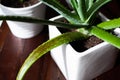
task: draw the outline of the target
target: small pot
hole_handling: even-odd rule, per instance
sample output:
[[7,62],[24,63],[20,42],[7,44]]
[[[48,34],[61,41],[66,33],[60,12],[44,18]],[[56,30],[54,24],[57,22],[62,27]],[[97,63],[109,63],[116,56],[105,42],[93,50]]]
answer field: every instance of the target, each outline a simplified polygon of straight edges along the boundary
[[[7,7],[1,4],[0,5],[0,15],[7,15],[14,16],[12,15],[17,16],[28,16],[36,18],[41,18],[42,20],[45,16],[45,5],[40,2],[38,3],[28,7],[20,8],[15,8]],[[43,28],[43,26],[39,24],[29,23],[20,22],[12,21],[7,20],[7,22],[11,31],[13,34],[14,35],[17,37],[27,39],[27,38],[31,38],[35,36],[41,32]]]
[[[117,54],[119,50],[106,42],[103,42],[93,47],[88,49],[88,50],[82,52],[78,52],[73,49],[70,44],[65,44],[58,47],[52,50],[51,51],[51,55],[53,59],[63,74],[65,76],[66,80],[91,80],[103,73],[111,69],[114,65],[116,61]],[[56,27],[56,26],[49,25],[49,33],[50,39],[55,37],[61,34],[59,30]],[[53,19],[53,21],[57,19],[62,18],[61,16],[57,16],[57,17],[51,19],[52,21]],[[78,44],[79,46],[79,43]]]

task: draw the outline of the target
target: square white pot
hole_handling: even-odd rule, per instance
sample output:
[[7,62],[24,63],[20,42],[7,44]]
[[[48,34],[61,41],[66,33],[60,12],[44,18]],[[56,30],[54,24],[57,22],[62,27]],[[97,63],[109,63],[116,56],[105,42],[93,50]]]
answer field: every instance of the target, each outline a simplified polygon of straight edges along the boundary
[[[61,71],[65,77],[66,79],[67,80],[91,80],[96,77],[105,72],[111,69],[114,65],[116,60],[117,54],[119,50],[114,47],[106,42],[105,42],[98,44],[98,45],[91,48],[83,52],[77,52],[72,48],[70,44],[66,44],[58,47],[52,50],[51,51],[51,55],[53,59],[58,66]],[[49,33],[50,39],[57,36],[61,34],[57,28],[55,26],[49,25]],[[58,16],[56,17],[51,19],[51,20],[55,20],[62,17],[63,16]]]
[[[38,3],[28,7],[20,8],[15,8],[7,7],[1,4],[0,5],[0,15],[4,15],[17,16],[28,16],[36,18],[41,18],[42,20],[45,16],[45,11],[46,9],[44,4],[40,2]],[[19,22],[13,21],[8,21],[7,19],[7,22],[12,33],[17,37],[24,38],[24,39],[31,38],[35,36],[41,32],[43,28],[43,25],[32,23]]]

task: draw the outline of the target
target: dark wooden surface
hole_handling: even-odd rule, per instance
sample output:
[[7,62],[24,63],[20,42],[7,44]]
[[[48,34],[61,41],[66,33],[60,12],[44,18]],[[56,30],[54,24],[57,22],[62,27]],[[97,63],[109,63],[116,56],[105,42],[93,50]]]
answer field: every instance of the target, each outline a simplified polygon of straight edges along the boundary
[[[35,48],[40,44],[47,40],[48,38],[48,31],[46,26],[43,31],[37,36],[33,38],[29,39],[22,39],[18,38],[11,34],[10,30],[9,30],[8,26],[4,20],[4,23],[2,24],[2,28],[0,28],[0,80],[15,80],[17,73],[19,70],[22,64],[31,51]],[[54,62],[51,58],[50,54],[49,53],[45,55],[34,64],[30,69],[26,75],[24,79],[25,80],[65,80],[64,76],[63,76]],[[120,70],[119,59],[115,62],[117,62],[117,65],[112,69],[110,71],[106,72],[103,74],[94,79],[95,80],[120,80]],[[119,9],[118,6],[120,5],[114,5],[113,2],[106,6],[103,7],[105,8],[100,10],[110,18],[118,17],[120,14],[118,10],[115,9]],[[47,14],[52,15],[48,17],[56,16],[50,10],[50,13]]]
[[[16,37],[12,35],[8,28],[7,24],[4,22],[2,26],[2,29],[0,33],[0,80],[15,80],[16,75],[20,67],[24,61],[25,59],[33,49],[37,47],[38,45],[42,43],[48,39],[48,34],[47,27],[37,36],[33,38],[24,40],[25,39],[21,39]],[[49,54],[48,54],[44,56],[34,64],[27,74],[25,78],[25,80],[64,80],[62,75],[61,74],[61,73],[54,62],[51,58]]]

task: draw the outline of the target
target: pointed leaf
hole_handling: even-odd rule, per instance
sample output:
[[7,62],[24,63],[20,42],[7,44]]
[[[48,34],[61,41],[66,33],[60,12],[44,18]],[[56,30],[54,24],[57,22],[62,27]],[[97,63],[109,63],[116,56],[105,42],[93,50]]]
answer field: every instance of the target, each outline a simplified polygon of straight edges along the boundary
[[95,0],[85,0],[86,10],[90,10],[88,9],[93,5],[93,1]]
[[101,39],[107,42],[120,49],[120,38],[119,38],[116,36],[105,31],[104,30],[97,27],[92,27],[90,31],[91,33],[92,34]]
[[107,30],[110,29],[116,28],[120,27],[120,18],[116,19],[114,19],[109,21],[103,22],[97,25],[99,27]]
[[64,6],[60,4],[58,0],[39,0],[41,1],[45,4],[47,5],[58,12],[60,14],[66,18],[69,22],[74,23],[80,23],[79,19],[77,15],[73,13],[70,12],[72,11],[70,11],[64,7]]
[[29,17],[15,16],[0,16],[0,20],[5,20],[18,21],[23,22],[34,23],[46,25],[54,25],[59,27],[68,28],[77,28],[86,27],[89,25],[87,24],[72,24],[60,22],[51,21],[45,20],[34,18]]
[[75,9],[75,11],[77,11],[78,3],[77,5],[77,0],[70,0],[70,4],[72,5],[73,9]]
[[87,18],[86,22],[90,22],[88,21],[93,17],[96,12],[96,10],[97,12],[99,8],[100,10],[100,6],[101,7],[105,4],[111,1],[112,0],[97,0],[91,7],[88,11],[87,14]]
[[86,16],[86,9],[85,0],[77,0],[78,5],[77,10],[77,12],[81,20],[81,21],[85,22]]
[[83,39],[87,37],[87,36],[84,35],[78,32],[67,32],[69,33],[65,33],[57,37],[50,40],[49,40],[36,48],[29,56],[24,63],[22,67],[19,72],[16,80],[22,80],[24,76],[27,71],[31,66],[34,62],[47,53],[47,52],[56,47],[69,42],[79,39]]

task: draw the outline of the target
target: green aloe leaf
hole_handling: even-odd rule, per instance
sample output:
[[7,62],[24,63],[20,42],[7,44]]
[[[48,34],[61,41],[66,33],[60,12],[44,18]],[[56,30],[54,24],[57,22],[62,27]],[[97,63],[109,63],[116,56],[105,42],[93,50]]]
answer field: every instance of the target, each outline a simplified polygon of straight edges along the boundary
[[87,18],[86,22],[89,22],[96,12],[97,11],[99,11],[97,10],[101,8],[100,7],[107,3],[111,1],[112,0],[98,0],[95,2],[94,3],[90,8],[87,13]]
[[120,49],[120,38],[119,38],[112,34],[107,32],[104,30],[100,28],[96,27],[92,27],[90,31],[91,33],[92,34],[101,39],[107,42]]
[[95,0],[85,0],[86,9],[89,10],[89,8],[93,5],[93,1]]
[[87,37],[87,36],[84,35],[78,32],[67,32],[69,33],[65,33],[57,37],[50,40],[49,40],[36,48],[28,57],[21,68],[19,72],[16,80],[22,80],[24,76],[27,71],[35,61],[36,61],[41,57],[47,53],[47,52],[56,47],[69,42],[79,39],[83,39]]
[[77,0],[70,0],[70,4],[71,4],[73,8],[76,12],[77,14],[77,6],[78,8]]
[[85,22],[86,16],[86,9],[85,0],[77,0],[78,8],[77,6],[77,11],[79,16],[81,20],[81,21]]
[[97,25],[99,27],[107,30],[120,27],[120,18],[116,19],[114,19],[109,21],[103,22]]
[[79,14],[80,21],[84,22],[85,20],[86,13],[85,15],[86,11],[86,5],[84,0],[70,0],[70,2],[73,8],[77,14],[78,16]]
[[59,22],[52,21],[39,19],[35,18],[28,17],[16,16],[0,16],[0,20],[5,20],[18,21],[23,22],[34,23],[46,25],[54,25],[59,27],[70,28],[79,28],[86,27],[89,25],[87,24],[71,24],[67,23]]
[[58,12],[60,14],[66,18],[70,23],[74,23],[78,24],[81,23],[78,16],[67,9],[62,5],[60,4],[58,0],[39,0],[41,1],[45,4],[47,5]]

